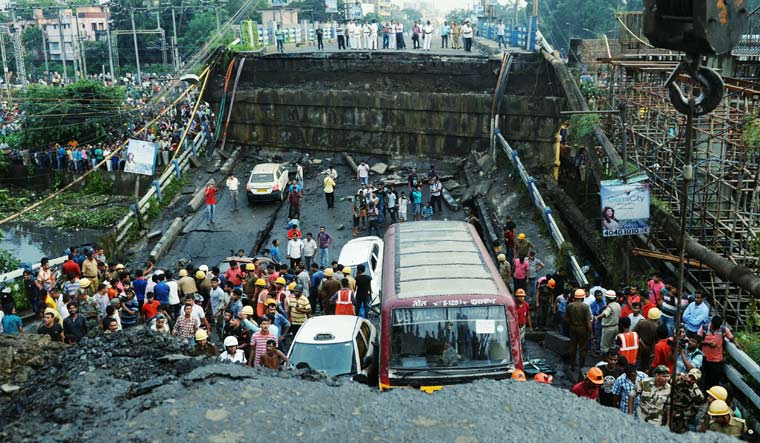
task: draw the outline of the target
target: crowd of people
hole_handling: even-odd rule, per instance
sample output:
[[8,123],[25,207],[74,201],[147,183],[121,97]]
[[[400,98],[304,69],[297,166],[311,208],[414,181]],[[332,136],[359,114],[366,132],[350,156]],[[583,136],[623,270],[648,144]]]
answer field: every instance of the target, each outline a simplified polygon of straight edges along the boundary
[[[90,170],[110,155],[169,106],[182,91],[172,86],[171,76],[146,75],[141,82],[129,74],[116,80],[116,85],[124,88],[125,94],[123,107],[129,116],[121,127],[108,135],[106,140],[96,140],[85,134],[78,140],[58,141],[46,146],[8,148],[7,136],[22,129],[24,114],[19,112],[17,105],[10,109],[4,109],[0,115],[3,119],[3,125],[0,129],[0,148],[13,165],[82,172]],[[149,127],[139,138],[157,143],[158,150],[157,165],[167,165],[176,150],[193,109],[195,99],[198,94],[194,91],[186,96]],[[203,102],[199,107],[186,139],[192,140],[200,131],[210,137],[214,130],[213,114],[208,103]],[[107,172],[123,170],[126,162],[125,151],[121,150],[100,168]]]
[[[442,24],[437,26],[432,24],[430,20],[421,20],[415,21],[410,29],[405,29],[404,24],[397,20],[378,23],[376,19],[370,20],[353,20],[336,24],[335,33],[338,50],[348,50],[407,49],[406,36],[410,37],[412,44],[412,49],[430,51],[436,37],[440,38],[440,48],[463,49],[467,52],[471,52],[473,40],[476,30],[469,20],[464,20],[460,25],[455,21],[446,21]],[[274,32],[278,52],[284,52],[285,32],[279,24]],[[324,50],[324,41],[326,30],[321,24],[315,31],[318,50]]]
[[[619,291],[605,288],[599,279],[590,287],[579,287],[561,271],[543,274],[544,264],[536,256],[536,246],[522,233],[515,235],[516,226],[512,218],[506,218],[504,236],[508,251],[498,256],[500,272],[505,284],[514,291],[521,342],[525,340],[526,329],[549,330],[556,326],[557,332],[569,340],[571,371],[579,371],[587,365],[589,353],[603,360],[591,367],[580,382],[572,387],[572,392],[656,425],[668,425],[673,432],[713,430],[737,437],[744,437],[748,431],[739,411],[734,406],[730,388],[723,386],[724,344],[727,340],[738,346],[730,328],[718,314],[713,315],[703,293],[698,290],[680,298],[682,316],[680,324],[676,325],[677,289],[664,281],[660,274],[654,274],[644,288],[628,286]],[[678,354],[673,353],[678,343]]]

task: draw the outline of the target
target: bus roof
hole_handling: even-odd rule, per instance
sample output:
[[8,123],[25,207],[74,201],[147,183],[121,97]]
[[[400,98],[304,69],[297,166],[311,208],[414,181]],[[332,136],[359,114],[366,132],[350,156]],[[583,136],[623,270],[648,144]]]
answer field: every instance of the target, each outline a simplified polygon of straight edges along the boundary
[[494,281],[494,273],[490,270],[479,239],[475,238],[476,233],[468,223],[451,221],[421,221],[395,224],[386,235],[386,247],[393,245],[395,258],[394,286],[395,296],[399,299],[462,295],[499,296],[504,294]]

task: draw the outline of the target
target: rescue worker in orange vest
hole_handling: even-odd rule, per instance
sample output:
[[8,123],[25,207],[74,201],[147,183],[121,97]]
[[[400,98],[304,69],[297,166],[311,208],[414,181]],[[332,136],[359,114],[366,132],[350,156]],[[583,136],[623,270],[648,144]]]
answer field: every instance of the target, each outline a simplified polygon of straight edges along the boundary
[[335,306],[335,315],[355,315],[354,304],[355,306],[355,294],[350,288],[350,283],[347,278],[343,278],[341,281],[342,288],[333,295],[330,300],[330,304]]
[[639,337],[637,333],[630,331],[631,319],[628,317],[624,317],[619,319],[619,334],[615,337],[615,342],[619,349],[617,355],[625,357],[628,362],[635,362],[637,357],[639,344]]
[[256,307],[256,311],[257,319],[260,320],[265,315],[266,311],[266,300],[270,298],[269,293],[267,286],[266,280],[262,278],[258,278],[255,282],[255,299],[257,302]]

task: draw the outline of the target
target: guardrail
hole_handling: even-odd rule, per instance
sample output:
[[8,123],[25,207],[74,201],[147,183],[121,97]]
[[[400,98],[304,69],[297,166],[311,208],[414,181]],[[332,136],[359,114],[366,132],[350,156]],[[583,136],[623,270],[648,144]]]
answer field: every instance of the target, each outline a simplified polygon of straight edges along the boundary
[[[760,397],[747,383],[743,374],[730,364],[726,363],[724,366],[724,373],[733,386],[747,398],[753,404],[755,409],[760,411]],[[725,350],[733,359],[756,383],[760,383],[760,366],[745,353],[731,342],[726,341],[724,347]]]
[[[537,36],[537,17],[530,16],[525,26],[506,26],[504,38],[506,44],[513,47],[517,47],[531,51],[536,50]],[[480,22],[477,27],[478,31],[478,36],[484,38],[495,41],[497,40],[497,24]]]
[[[204,132],[200,132],[183,152],[172,163],[172,167],[167,167],[161,175],[151,183],[151,185],[137,202],[137,206],[133,205],[130,212],[119,221],[110,232],[102,237],[112,237],[115,241],[114,245],[116,249],[121,249],[129,238],[129,231],[137,223],[135,207],[138,207],[143,220],[147,222],[147,211],[150,205],[151,198],[155,196],[160,202],[164,191],[174,179],[179,179],[189,167],[190,157],[195,156],[204,150],[210,141]],[[23,276],[24,269],[22,268],[0,275],[0,283],[16,280]],[[68,260],[66,255],[50,259],[49,262],[51,266],[57,266]],[[34,263],[30,268],[39,269],[41,263]]]
[[[528,190],[534,204],[541,212],[550,234],[559,249],[566,242],[553,217],[551,208],[546,205],[540,193],[535,184],[535,179],[529,175],[526,169],[522,163],[516,150],[512,149],[511,147],[501,134],[497,127],[494,132],[496,139],[501,145],[504,152],[512,162],[514,166]],[[566,252],[571,270],[577,281],[580,286],[584,286],[588,285],[588,281],[578,262],[577,257],[570,251]]]

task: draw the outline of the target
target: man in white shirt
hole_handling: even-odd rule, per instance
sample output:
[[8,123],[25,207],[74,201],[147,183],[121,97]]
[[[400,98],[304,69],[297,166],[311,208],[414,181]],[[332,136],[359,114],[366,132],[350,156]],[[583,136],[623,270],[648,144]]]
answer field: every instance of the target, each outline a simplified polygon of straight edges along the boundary
[[297,264],[301,261],[304,245],[302,240],[296,236],[292,236],[289,241],[287,248],[287,256],[290,260],[292,270],[295,269]]
[[431,197],[431,205],[435,213],[440,213],[442,210],[442,183],[439,181],[437,176],[433,176],[429,185],[430,189]]
[[179,287],[177,281],[173,279],[173,274],[169,271],[165,272],[166,278],[165,282],[169,288],[169,304],[171,308],[171,313],[174,319],[177,319],[180,314],[180,309],[181,301],[179,297]]
[[305,263],[305,269],[311,269],[311,264],[313,260],[316,253],[318,247],[316,242],[313,238],[312,233],[307,233],[302,252]]
[[433,28],[429,20],[425,24],[422,29],[423,33],[423,50],[430,51],[432,39]]
[[348,48],[349,49],[353,49],[356,44],[354,40],[353,39],[355,29],[355,25],[353,21],[349,21],[347,26],[346,29],[346,44]]
[[362,160],[357,168],[357,178],[361,184],[367,185],[368,183],[369,174],[370,168],[366,162],[366,161]]
[[362,49],[362,37],[361,39],[362,31],[362,27],[358,23],[354,23],[353,31],[351,40],[353,49]]
[[472,43],[473,37],[473,29],[470,24],[470,20],[466,20],[464,24],[462,25],[461,30],[461,34],[464,41],[464,48],[466,52],[471,52]]
[[395,186],[391,186],[391,189],[387,193],[387,201],[388,199],[387,208],[391,218],[391,223],[397,223],[397,197],[394,191]]
[[370,43],[369,39],[370,39],[371,28],[370,27],[369,22],[365,21],[362,27],[363,42],[363,46],[365,49],[369,49]]
[[377,50],[378,31],[379,29],[378,25],[374,19],[370,25],[370,33],[369,37],[370,41],[370,45],[368,49],[375,50]]
[[505,35],[506,27],[503,22],[503,20],[500,20],[499,23],[496,28],[497,34],[497,41],[499,45],[499,49],[501,49],[503,44],[506,49],[506,43],[504,39]]
[[230,172],[228,177],[226,180],[226,186],[228,189],[231,198],[233,211],[237,211],[238,209],[237,205],[238,197],[239,180],[236,178],[232,172]]

